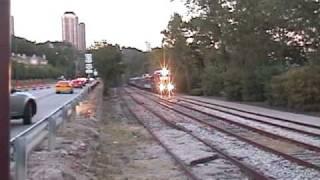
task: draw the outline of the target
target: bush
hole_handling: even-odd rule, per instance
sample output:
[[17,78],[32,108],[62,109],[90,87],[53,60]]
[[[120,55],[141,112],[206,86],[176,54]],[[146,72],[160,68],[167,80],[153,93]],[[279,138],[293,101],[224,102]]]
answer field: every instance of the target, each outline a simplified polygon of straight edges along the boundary
[[280,74],[285,71],[285,66],[284,66],[280,64],[266,64],[258,67],[254,70],[246,70],[242,77],[242,96],[244,101],[265,101],[270,94],[270,85],[272,77]]
[[240,101],[242,100],[242,86],[241,82],[242,78],[242,72],[238,69],[229,69],[227,72],[223,73],[224,87],[223,95],[229,100],[233,100]]
[[57,77],[62,74],[61,73],[59,69],[50,65],[42,66],[31,66],[13,62],[12,65],[12,71],[11,69],[12,75],[12,79],[17,80],[37,79],[53,79]]
[[264,98],[264,89],[263,82],[259,81],[257,78],[256,74],[253,72],[247,72],[243,74],[241,82],[241,86],[242,86],[241,90],[242,96],[242,100],[247,101],[262,101]]
[[292,69],[285,73],[279,76],[273,78],[271,86],[272,95],[271,100],[272,103],[278,105],[285,105],[290,108],[305,110],[320,110],[320,67],[315,67],[308,66],[300,68]]
[[200,88],[195,88],[190,91],[190,95],[195,96],[202,96],[203,94],[203,90]]
[[277,76],[273,77],[270,83],[269,89],[269,93],[267,97],[267,101],[268,101],[270,105],[281,106],[287,106],[288,98],[287,90],[286,87],[285,83],[287,82],[287,77],[284,75],[279,75],[281,76]]
[[220,94],[223,89],[223,80],[222,71],[220,70],[216,67],[212,66],[207,66],[209,67],[206,67],[203,73],[201,80],[201,84],[203,91],[204,94],[209,96],[216,95],[220,95]]

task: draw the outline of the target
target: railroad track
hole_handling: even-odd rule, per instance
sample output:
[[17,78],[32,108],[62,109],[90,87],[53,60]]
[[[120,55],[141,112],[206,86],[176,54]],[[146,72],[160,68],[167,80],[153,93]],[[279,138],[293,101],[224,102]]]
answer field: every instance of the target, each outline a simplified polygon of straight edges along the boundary
[[[149,93],[147,98],[162,106],[175,112],[196,120],[206,125],[233,136],[241,140],[272,153],[280,156],[290,161],[295,162],[303,166],[308,167],[319,170],[320,164],[320,148],[315,147],[306,145],[306,144],[294,141],[289,141],[285,138],[280,137],[270,134],[262,132],[241,126],[236,125],[236,124],[220,120],[213,119],[212,116],[209,116],[198,111],[193,111],[192,108],[187,108],[183,106],[180,106],[173,102],[169,102],[169,106],[167,101],[160,100],[160,103],[158,97],[154,96],[151,98]],[[143,96],[147,95],[145,92]]]
[[201,107],[206,108],[228,114],[243,118],[248,119],[252,121],[258,122],[270,125],[272,126],[281,127],[281,128],[302,133],[309,135],[319,137],[320,139],[320,127],[318,126],[313,125],[295,121],[288,119],[281,118],[254,112],[244,110],[228,106],[226,106],[214,103],[207,102],[200,100],[190,98],[182,97],[178,97],[178,101],[183,102],[183,104],[188,105],[193,105]]
[[[212,177],[219,179],[255,179],[259,180],[270,179],[270,178],[263,175],[253,167],[243,163],[235,158],[226,154],[213,146],[213,145],[202,138],[195,135],[185,128],[174,123],[169,120],[160,114],[150,108],[143,103],[127,93],[120,96],[127,102],[133,101],[135,105],[131,105],[131,107],[137,107],[136,105],[140,105],[154,116],[159,119],[163,123],[155,122],[149,122],[141,120],[142,118],[136,115],[137,110],[129,108],[129,105],[126,105],[126,109],[140,121],[141,123],[150,133],[166,150],[175,160],[182,168],[186,174],[191,179],[212,179]],[[165,136],[168,138],[168,134],[173,134],[170,129],[174,129],[179,136],[171,138],[171,142],[172,141],[177,144],[185,144],[179,140],[185,140],[186,135],[190,143],[190,141],[199,149],[195,149],[195,151],[199,150],[205,150],[205,154],[209,152],[210,153],[204,156],[198,152],[194,152],[197,157],[190,160],[186,159],[183,157],[178,157],[184,154],[188,155],[193,153],[191,143],[190,145],[186,144],[186,148],[178,150],[183,154],[179,154],[173,150],[175,147],[168,147],[169,143],[159,137],[154,131],[158,131],[160,127],[166,129],[167,134],[162,134],[161,138]],[[189,148],[189,153],[181,152],[183,151],[187,151]],[[208,176],[202,174],[202,172],[206,172]],[[184,137],[181,133],[185,133]],[[206,170],[202,169],[206,167]]]
[[[320,137],[318,134],[306,132],[305,129],[306,128],[315,132],[320,131],[320,128],[311,127],[314,129],[310,129],[310,125],[305,127],[299,125],[295,128],[300,130],[293,130],[290,128],[283,127],[283,125],[279,125],[274,123],[270,124],[270,123],[258,120],[257,121],[252,118],[245,118],[238,116],[235,114],[225,113],[209,107],[205,107],[205,104],[201,106],[197,104],[187,103],[182,103],[179,100],[175,102],[169,101],[168,103],[174,104],[180,107],[186,108],[192,111],[201,113],[211,117],[215,119],[219,119],[241,127],[250,129],[250,130],[270,136],[274,138],[278,138],[296,143],[302,144],[310,149],[315,150],[319,150],[320,146]],[[152,93],[148,93],[148,94],[159,98],[160,97]],[[227,110],[224,111],[228,112]]]
[[[267,147],[269,151],[295,161],[300,164],[310,167],[315,168],[320,170],[320,148],[306,143],[290,139],[267,132],[261,130],[256,128],[232,121],[224,118],[220,120],[215,118],[217,117],[194,108],[161,99],[160,100],[165,103],[159,103],[159,98],[159,97],[153,94],[148,94],[148,96],[152,98],[153,101],[172,110],[176,112],[181,113],[191,118],[197,119],[211,126],[214,126],[222,130],[232,133],[233,135],[241,137],[243,139],[263,148]],[[169,107],[166,103],[173,105]]]

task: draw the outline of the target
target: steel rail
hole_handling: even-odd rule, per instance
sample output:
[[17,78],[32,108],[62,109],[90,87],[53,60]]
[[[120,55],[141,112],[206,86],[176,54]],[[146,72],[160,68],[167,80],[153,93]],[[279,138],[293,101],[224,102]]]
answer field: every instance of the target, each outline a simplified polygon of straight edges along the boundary
[[[295,162],[298,164],[311,168],[318,170],[320,170],[320,167],[316,165],[306,161],[297,158],[285,153],[276,150],[266,146],[259,143],[243,137],[231,132],[228,130],[223,129],[211,123],[188,114],[180,111],[167,105],[154,100],[149,97],[146,97],[147,98],[160,105],[166,108],[176,112],[199,122],[208,126],[216,129],[222,132],[237,138],[241,140],[254,145],[262,149],[272,153],[283,157],[288,160]],[[312,146],[308,144],[290,139],[284,138],[282,136],[278,136],[270,133],[265,132],[261,130],[250,127],[250,129],[257,132],[258,133],[273,137],[294,143],[298,145],[315,151],[320,152],[320,148],[315,146]],[[182,105],[178,104],[162,99],[157,96],[153,96],[164,102],[181,106]],[[196,111],[212,117],[216,117],[214,116],[206,113],[199,110],[194,110]],[[145,97],[145,96],[146,95],[139,92],[136,92],[139,94]],[[245,125],[241,124],[239,126],[246,128],[247,128]],[[188,107],[184,107],[193,110],[195,109]],[[229,121],[234,124],[238,125],[238,123],[233,123],[233,121]],[[230,120],[223,118],[224,120],[228,121]]]
[[141,102],[131,95],[131,93],[127,92],[127,95],[131,98],[138,104],[142,106],[160,119],[171,126],[183,131],[190,135],[199,141],[203,143],[209,147],[228,160],[232,162],[241,169],[248,175],[253,179],[262,180],[270,179],[271,178],[267,177],[260,172],[254,169],[255,168],[243,163],[239,160],[235,158],[230,156],[222,151],[213,146],[212,144],[205,140],[195,135],[189,131],[180,126],[177,125],[166,118],[160,114],[149,107],[145,104]]
[[[192,101],[197,101],[203,103],[208,104],[219,107],[224,108],[225,108],[241,112],[258,116],[268,118],[277,120],[290,123],[304,126],[317,129],[320,129],[320,126],[318,126],[301,122],[299,122],[284,118],[273,116],[261,113],[249,111],[238,108],[233,107],[219,104],[215,103],[209,102],[204,101],[191,98],[186,97],[180,98],[182,97],[178,98],[182,101],[186,101],[187,102],[191,100]],[[244,118],[250,119],[250,117],[243,116],[246,117]],[[242,116],[238,115],[236,115],[240,117]],[[320,136],[319,134],[316,135]],[[231,112],[230,114],[232,114]],[[187,100],[184,100],[185,99]]]
[[[204,114],[208,116],[226,121],[229,123],[234,124],[241,127],[249,129],[258,133],[266,135],[274,138],[281,139],[294,143],[296,143],[309,149],[319,151],[320,153],[320,147],[313,145],[309,144],[299,141],[286,137],[274,134],[257,128],[241,123],[233,121],[227,118],[226,118],[216,115],[210,113],[204,112],[195,108],[189,107],[189,106],[176,103],[174,104],[194,111]],[[171,101],[170,103],[172,103]]]
[[[318,151],[320,152],[320,147],[310,144],[302,142],[286,137],[278,135],[262,130],[245,124],[230,120],[231,119],[226,118],[210,113],[205,112],[197,109],[195,108],[190,107],[186,105],[175,103],[170,101],[166,101],[166,102],[180,106],[197,112],[211,117],[216,118],[241,127],[252,130],[253,131],[274,138],[285,140],[289,142],[295,143],[305,147],[308,149]],[[153,93],[149,92],[149,94],[153,96],[162,100],[165,100],[161,98]],[[137,92],[140,94],[142,93]],[[136,89],[138,89],[137,87]]]
[[[200,180],[200,179],[196,177],[182,160],[178,157],[163,143],[162,142],[153,131],[151,131],[150,127],[138,118],[136,114],[131,110],[127,104],[128,103],[123,103],[125,107],[134,118],[149,132],[152,136],[166,151],[176,162],[185,173],[188,177],[194,180]],[[121,101],[123,101],[123,97],[121,95]]]

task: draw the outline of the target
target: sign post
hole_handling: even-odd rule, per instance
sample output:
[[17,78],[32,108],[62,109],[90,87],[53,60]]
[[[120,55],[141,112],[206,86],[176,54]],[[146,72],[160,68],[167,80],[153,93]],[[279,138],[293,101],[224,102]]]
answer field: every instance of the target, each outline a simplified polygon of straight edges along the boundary
[[1,108],[0,113],[0,171],[0,175],[1,179],[5,180],[9,180],[10,169],[9,168],[9,138],[9,127],[10,129],[9,122],[9,97],[10,93],[9,89],[11,76],[10,78],[10,38],[11,40],[10,31],[10,0],[0,0],[0,100],[1,98],[0,105]]
[[89,76],[93,74],[94,73],[93,69],[93,65],[92,54],[85,54],[85,73]]

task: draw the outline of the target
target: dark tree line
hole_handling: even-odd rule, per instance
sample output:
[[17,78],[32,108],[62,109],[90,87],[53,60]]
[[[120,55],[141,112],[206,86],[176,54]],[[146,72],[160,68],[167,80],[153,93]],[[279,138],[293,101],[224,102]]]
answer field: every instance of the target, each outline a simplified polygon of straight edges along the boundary
[[169,57],[171,66],[174,70],[178,87],[182,91],[197,94],[223,96],[231,100],[254,101],[267,101],[275,105],[281,105],[299,109],[314,110],[320,108],[320,62],[319,58],[320,28],[320,2],[316,0],[292,0],[288,1],[270,0],[187,0],[185,5],[189,8],[190,16],[184,17],[175,13],[168,24],[167,30],[163,31],[165,47]]
[[57,69],[50,65],[42,66],[30,66],[23,64],[17,63],[13,61],[11,64],[12,70],[11,68],[12,75],[12,79],[15,80],[20,80],[39,79],[54,79],[58,77],[62,74],[61,70]]
[[45,55],[48,62],[48,66],[32,66],[20,64],[13,62],[12,65],[12,77],[20,79],[41,78],[55,78],[62,75],[66,77],[71,77],[75,76],[76,66],[80,60],[83,55],[70,44],[65,42],[54,42],[36,43],[23,38],[17,37],[13,37],[11,42],[12,46],[11,48],[13,53],[18,54],[25,54],[28,56],[36,55],[41,57]]

